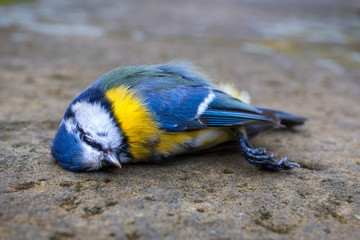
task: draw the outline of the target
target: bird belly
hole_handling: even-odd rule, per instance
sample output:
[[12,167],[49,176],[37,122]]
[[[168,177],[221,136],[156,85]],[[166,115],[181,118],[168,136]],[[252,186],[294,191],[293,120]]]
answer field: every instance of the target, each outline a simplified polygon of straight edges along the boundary
[[201,130],[194,131],[175,133],[171,133],[165,132],[161,135],[161,139],[156,149],[159,155],[164,156],[187,153],[206,149],[210,148],[222,143],[235,140],[236,138],[234,133],[231,128],[209,128]]

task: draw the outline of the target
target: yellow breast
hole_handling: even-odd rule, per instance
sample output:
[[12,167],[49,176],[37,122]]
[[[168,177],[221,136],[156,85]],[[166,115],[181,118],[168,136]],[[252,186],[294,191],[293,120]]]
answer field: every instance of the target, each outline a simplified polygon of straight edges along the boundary
[[153,117],[145,107],[143,102],[139,96],[128,88],[129,87],[121,86],[108,90],[105,96],[111,102],[113,114],[123,133],[127,138],[129,149],[135,159],[145,159],[151,156],[153,150],[152,145],[156,145],[159,140],[159,129]]

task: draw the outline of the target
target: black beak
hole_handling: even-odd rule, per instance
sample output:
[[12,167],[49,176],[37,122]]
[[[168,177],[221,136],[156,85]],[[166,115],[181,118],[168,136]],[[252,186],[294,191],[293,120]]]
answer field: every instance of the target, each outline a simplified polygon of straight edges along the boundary
[[107,165],[114,166],[121,168],[121,164],[119,159],[116,153],[114,152],[108,152],[107,154],[106,152],[105,158],[103,160]]

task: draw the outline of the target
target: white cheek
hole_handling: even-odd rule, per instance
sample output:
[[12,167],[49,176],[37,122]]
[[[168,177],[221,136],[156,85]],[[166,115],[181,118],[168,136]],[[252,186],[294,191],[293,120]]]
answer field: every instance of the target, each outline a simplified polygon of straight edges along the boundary
[[90,171],[99,169],[102,166],[101,161],[103,158],[103,154],[100,152],[94,149],[86,144],[82,144],[83,149],[82,162]]
[[[77,121],[84,131],[91,134],[91,136],[96,142],[100,143],[103,147],[108,148],[114,149],[118,147],[123,141],[123,137],[119,130],[114,121],[111,117],[108,111],[102,107],[99,103],[77,102],[72,106],[72,110],[75,114]],[[105,136],[101,136],[101,134],[105,134]],[[97,134],[100,133],[100,135]]]
[[122,137],[119,133],[117,129],[114,129],[114,131],[111,131],[109,128],[107,135],[105,136],[101,136],[97,135],[93,136],[93,140],[94,140],[99,143],[106,148],[113,149],[115,149],[121,145],[123,137],[122,139]]

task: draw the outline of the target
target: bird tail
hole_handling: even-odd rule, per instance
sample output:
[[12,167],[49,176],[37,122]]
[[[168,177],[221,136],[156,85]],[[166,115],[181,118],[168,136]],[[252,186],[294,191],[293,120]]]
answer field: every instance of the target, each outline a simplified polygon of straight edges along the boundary
[[[283,127],[290,128],[297,126],[302,125],[308,120],[308,118],[302,117],[282,111],[270,109],[266,108],[256,107],[260,112],[261,114],[271,118],[278,123],[278,125]],[[252,138],[264,131],[268,130],[272,128],[272,126],[264,125],[250,125],[245,127],[247,132],[248,138]]]

